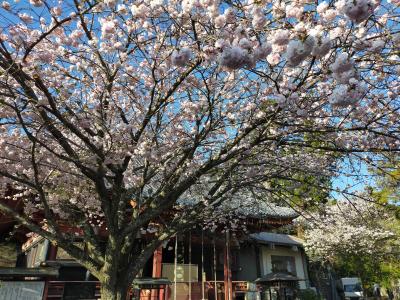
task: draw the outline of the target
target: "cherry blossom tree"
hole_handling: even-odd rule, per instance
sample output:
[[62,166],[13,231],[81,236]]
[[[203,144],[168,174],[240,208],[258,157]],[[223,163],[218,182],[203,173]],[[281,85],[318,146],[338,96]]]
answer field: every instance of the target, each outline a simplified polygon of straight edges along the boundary
[[359,198],[354,198],[347,200],[341,200],[334,204],[327,205],[319,214],[307,219],[304,218],[300,221],[304,227],[305,249],[312,262],[333,266],[343,276],[357,276],[361,278],[364,285],[371,286],[374,281],[394,280],[398,275],[399,247],[398,239],[399,235],[399,223],[395,216],[393,209],[389,206],[379,205],[373,201],[369,202]]
[[314,219],[307,223],[304,236],[306,241],[305,246],[310,258],[333,263],[336,258],[343,254],[348,254],[361,255],[365,254],[377,256],[387,255],[390,250],[386,247],[384,241],[395,237],[395,233],[385,228],[382,220],[387,220],[391,217],[384,209],[373,202],[366,202],[363,200],[359,199],[351,201],[339,201],[335,204],[329,205],[322,214],[314,217]]
[[[26,199],[24,212],[17,212],[0,202],[0,209],[34,232],[43,236],[63,248],[101,281],[103,299],[123,299],[129,285],[156,248],[176,234],[200,222],[224,202],[242,195],[262,196],[269,201],[282,198],[279,188],[268,183],[280,179],[297,184],[297,178],[331,176],[336,174],[335,164],[337,157],[356,157],[368,163],[377,153],[399,151],[399,141],[399,16],[398,1],[346,0],[325,2],[295,1],[144,0],[136,1],[96,0],[1,1],[0,24],[0,184],[2,191],[12,188],[15,197]],[[60,228],[61,219],[82,230],[87,252],[69,243],[73,236]],[[106,247],[100,245],[98,231],[107,228]],[[151,231],[152,239],[143,239],[139,248],[137,240],[145,231]],[[35,210],[44,214],[44,224],[34,221]]]

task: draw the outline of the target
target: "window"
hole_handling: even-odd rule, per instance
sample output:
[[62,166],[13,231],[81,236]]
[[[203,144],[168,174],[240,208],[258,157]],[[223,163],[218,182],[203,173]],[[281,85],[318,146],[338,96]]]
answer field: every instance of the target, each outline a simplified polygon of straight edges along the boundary
[[37,267],[41,264],[40,263],[46,260],[48,248],[49,248],[49,241],[44,239],[41,239],[40,241],[36,243],[27,250],[26,249],[27,261],[27,267]]
[[295,257],[291,256],[276,256],[272,255],[271,258],[272,268],[272,272],[282,272],[292,274],[292,275],[296,275],[295,261]]
[[33,267],[34,258],[36,253],[37,247],[31,247],[30,249],[26,251],[27,259],[27,267]]
[[344,291],[347,292],[358,292],[362,291],[362,289],[360,285],[361,284],[351,284],[349,285],[344,285]]

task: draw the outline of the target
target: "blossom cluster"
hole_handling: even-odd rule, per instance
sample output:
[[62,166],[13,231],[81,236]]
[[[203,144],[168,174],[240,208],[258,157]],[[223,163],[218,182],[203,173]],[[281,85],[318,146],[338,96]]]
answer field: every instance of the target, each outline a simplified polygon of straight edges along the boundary
[[[216,0],[157,0],[84,2],[76,5],[69,1],[1,1],[0,15],[0,187],[4,192],[8,186],[34,194],[43,190],[47,204],[38,199],[34,207],[27,204],[27,214],[48,204],[60,216],[68,218],[80,212],[91,220],[104,219],[108,202],[128,202],[134,198],[150,209],[159,205],[171,208],[179,197],[195,190],[197,198],[213,203],[216,198],[262,187],[263,183],[282,177],[289,178],[301,170],[313,176],[328,176],[334,173],[334,158],[362,152],[379,153],[400,149],[399,123],[400,61],[398,53],[400,37],[396,24],[399,20],[399,3],[365,0],[310,3],[305,1],[239,1],[237,6]],[[271,198],[275,191],[270,189],[265,191]]]
[[391,250],[386,245],[385,241],[396,239],[396,234],[384,226],[384,221],[390,218],[389,214],[381,207],[377,204],[358,199],[353,199],[350,201],[342,200],[333,205],[329,205],[321,214],[315,214],[304,224],[306,228],[305,233],[305,249],[312,259],[329,262],[334,262],[336,258],[342,255],[371,255],[380,256]]

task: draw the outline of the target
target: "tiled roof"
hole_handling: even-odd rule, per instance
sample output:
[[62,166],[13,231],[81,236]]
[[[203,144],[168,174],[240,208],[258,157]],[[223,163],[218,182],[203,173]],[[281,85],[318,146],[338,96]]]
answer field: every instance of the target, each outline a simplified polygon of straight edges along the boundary
[[293,219],[299,216],[299,215],[296,211],[289,207],[279,206],[267,200],[256,199],[252,197],[245,197],[241,198],[237,197],[229,201],[225,201],[221,206],[221,208],[227,211],[232,211],[239,215],[242,215],[250,218],[261,219],[266,219],[270,218],[277,219]]
[[278,245],[299,246],[303,246],[303,240],[297,237],[291,235],[279,234],[267,232],[259,232],[261,233],[256,233],[250,234],[250,238],[260,243],[263,243],[270,244],[270,243]]
[[[300,215],[293,209],[289,207],[279,206],[276,204],[267,200],[261,199],[257,199],[246,194],[241,194],[233,196],[228,200],[224,200],[220,205],[216,207],[216,211],[229,214],[232,213],[239,216],[243,216],[248,218],[261,219],[294,219]],[[189,206],[197,204],[199,200],[195,198],[186,197],[181,199],[177,202],[183,206]]]
[[299,216],[293,209],[288,207],[278,206],[272,203],[255,201],[251,206],[242,207],[238,208],[238,213],[242,213],[248,217],[251,217],[259,219],[268,218],[295,218]]

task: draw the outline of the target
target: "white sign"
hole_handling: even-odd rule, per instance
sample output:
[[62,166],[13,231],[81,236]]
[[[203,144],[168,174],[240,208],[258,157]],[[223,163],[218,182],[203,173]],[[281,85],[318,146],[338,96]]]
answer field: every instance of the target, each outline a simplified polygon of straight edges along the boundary
[[163,263],[162,266],[162,277],[164,277],[168,278],[171,282],[175,282],[175,271],[176,273],[176,281],[178,282],[198,282],[198,265],[196,264],[177,264],[175,267],[175,264],[171,263]]
[[0,281],[0,299],[3,300],[42,300],[45,282],[41,282],[31,281],[33,282],[25,281]]

